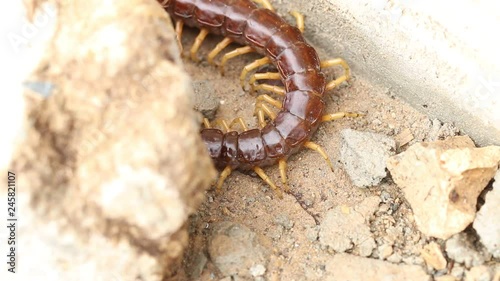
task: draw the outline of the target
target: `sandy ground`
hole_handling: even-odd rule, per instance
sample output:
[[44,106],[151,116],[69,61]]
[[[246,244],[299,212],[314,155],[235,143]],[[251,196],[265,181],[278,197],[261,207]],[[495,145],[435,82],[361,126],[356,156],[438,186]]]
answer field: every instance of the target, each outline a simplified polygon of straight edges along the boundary
[[[377,88],[353,73],[353,77],[349,82],[330,92],[326,97],[327,107],[326,112],[351,111],[366,113],[363,118],[348,118],[322,124],[312,140],[323,147],[334,164],[335,169],[332,173],[326,163],[317,152],[304,149],[288,160],[288,179],[292,194],[286,194],[282,200],[278,199],[263,181],[254,174],[233,172],[224,184],[222,194],[216,194],[213,190],[206,193],[208,198],[192,221],[192,247],[188,253],[188,262],[199,252],[206,253],[206,245],[211,225],[223,221],[229,221],[246,226],[272,241],[273,254],[267,269],[267,278],[279,280],[321,280],[325,272],[325,262],[333,256],[320,245],[313,233],[321,223],[327,211],[339,205],[355,206],[369,196],[380,196],[388,198],[387,203],[392,211],[379,214],[370,226],[376,241],[383,241],[388,229],[396,226],[404,230],[396,237],[393,252],[400,256],[395,258],[395,263],[422,264],[422,259],[418,257],[419,248],[428,240],[421,238],[413,223],[411,212],[400,191],[390,179],[368,189],[354,187],[339,160],[340,148],[340,131],[347,128],[384,134],[398,139],[398,134],[409,129],[415,137],[414,141],[426,139],[431,122],[423,115],[385,91]],[[222,103],[216,116],[229,121],[236,117],[243,117],[250,127],[255,127],[255,119],[252,115],[256,98],[240,87],[238,78],[242,67],[260,56],[255,54],[234,58],[227,67],[225,76],[220,75],[216,67],[208,64],[204,58],[220,38],[212,36],[204,44],[198,56],[203,59],[199,64],[186,59],[186,69],[196,83],[202,85],[200,92],[204,89]],[[218,274],[209,261],[200,279],[209,280]],[[189,49],[197,30],[187,30],[183,38],[184,49]],[[280,183],[277,165],[264,169],[276,183]],[[318,50],[322,59],[334,57]]]

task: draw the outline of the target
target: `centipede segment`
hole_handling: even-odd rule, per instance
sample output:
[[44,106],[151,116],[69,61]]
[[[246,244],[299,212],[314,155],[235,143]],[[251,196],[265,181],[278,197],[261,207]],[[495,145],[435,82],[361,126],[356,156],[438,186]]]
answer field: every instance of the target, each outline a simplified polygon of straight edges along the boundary
[[[205,128],[201,130],[201,136],[213,161],[221,173],[216,185],[217,190],[221,189],[224,181],[234,169],[245,170],[252,170],[258,175],[281,197],[282,193],[261,168],[278,163],[283,190],[288,191],[286,171],[288,157],[303,147],[317,151],[327,162],[331,169],[334,169],[325,151],[317,144],[310,141],[311,137],[321,123],[345,117],[357,117],[357,113],[345,112],[323,115],[325,104],[323,97],[326,90],[332,89],[350,78],[350,69],[343,59],[335,59],[321,62],[314,48],[307,43],[302,34],[304,27],[303,17],[297,12],[291,13],[296,19],[297,27],[290,25],[275,13],[267,0],[170,0],[158,0],[175,21],[177,38],[179,45],[184,25],[199,28],[200,32],[190,50],[190,57],[197,61],[197,52],[208,33],[219,35],[224,37],[208,55],[208,61],[213,64],[215,59],[227,46],[233,42],[244,46],[223,55],[220,65],[222,71],[228,60],[247,53],[256,52],[265,56],[244,67],[240,76],[240,81],[243,86],[248,74],[264,64],[273,64],[278,72],[258,73],[251,75],[249,80],[252,90],[266,90],[283,97],[282,102],[266,94],[257,97],[255,113],[259,123],[259,129],[248,129],[242,118],[237,118],[228,124],[223,120],[214,121],[215,128],[208,120],[204,120]],[[345,70],[343,75],[328,83],[321,69],[333,66],[340,66]],[[256,81],[265,80],[281,80],[283,87],[267,84],[257,84]],[[239,132],[232,129],[238,124],[243,131]]]

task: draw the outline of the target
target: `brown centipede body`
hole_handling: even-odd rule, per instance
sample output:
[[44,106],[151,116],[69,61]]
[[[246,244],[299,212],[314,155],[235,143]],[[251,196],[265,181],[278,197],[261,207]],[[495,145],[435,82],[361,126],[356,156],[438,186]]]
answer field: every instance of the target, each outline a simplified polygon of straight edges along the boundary
[[[349,78],[349,68],[342,59],[335,59],[322,63],[313,47],[306,42],[300,29],[291,25],[268,8],[259,8],[256,3],[249,0],[158,0],[176,23],[176,28],[179,41],[183,24],[201,29],[191,51],[191,57],[196,60],[195,53],[206,35],[210,33],[225,37],[209,55],[209,62],[224,48],[232,42],[247,46],[232,52],[235,56],[253,51],[266,56],[243,70],[242,77],[257,66],[269,63],[273,63],[278,72],[263,74],[257,78],[281,79],[285,89],[272,88],[277,94],[283,94],[282,103],[266,95],[259,96],[257,110],[260,128],[248,130],[241,120],[240,124],[246,129],[242,132],[232,131],[228,128],[226,132],[209,126],[201,130],[201,135],[215,164],[222,172],[217,185],[219,190],[225,178],[235,169],[253,170],[275,190],[281,195],[278,189],[260,167],[279,164],[282,183],[287,188],[285,171],[287,158],[304,146],[318,151],[331,164],[322,148],[309,140],[321,122],[359,114],[345,112],[323,115],[325,104],[323,97],[326,90],[331,89]],[[333,81],[327,83],[321,67],[339,65],[344,67],[345,74]],[[275,115],[264,105],[266,101],[281,110]],[[267,124],[264,118],[265,114],[271,119]],[[266,0],[257,1],[267,3]]]

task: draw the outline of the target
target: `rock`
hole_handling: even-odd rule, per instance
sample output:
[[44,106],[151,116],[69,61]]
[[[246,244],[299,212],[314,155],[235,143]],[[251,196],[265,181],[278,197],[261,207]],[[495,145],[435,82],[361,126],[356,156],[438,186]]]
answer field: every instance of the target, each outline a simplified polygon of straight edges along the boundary
[[378,250],[379,252],[379,256],[382,260],[386,259],[391,255],[393,254],[393,250],[392,246],[387,244],[382,244],[384,245],[379,246]]
[[270,247],[270,242],[253,232],[245,226],[230,222],[221,222],[213,226],[213,230],[208,243],[208,249],[211,260],[223,276],[229,276],[236,275],[249,277],[264,270],[268,262],[268,258],[271,252]]
[[495,258],[500,258],[500,207],[500,169],[495,176],[495,181],[493,184],[493,189],[486,194],[485,203],[478,212],[474,221],[473,226],[480,238],[482,243]]
[[468,269],[472,266],[478,266],[483,264],[487,258],[484,253],[477,251],[473,243],[471,235],[467,235],[466,233],[460,233],[455,235],[446,241],[446,252],[449,258],[453,260],[458,263],[463,263]]
[[420,266],[412,265],[397,265],[379,260],[364,258],[346,254],[337,254],[326,263],[326,270],[328,278],[325,280],[332,281],[370,280],[373,281],[393,280],[420,281],[430,281],[431,279]]
[[463,230],[471,223],[475,215],[477,198],[496,171],[500,158],[500,146],[493,146],[475,149],[473,142],[465,136],[429,143],[420,143],[413,145],[404,152],[388,159],[388,167],[395,182],[403,191],[413,210],[416,223],[420,231],[429,236],[445,239]]
[[279,225],[283,226],[286,230],[290,230],[294,226],[294,222],[290,220],[290,218],[285,214],[278,214],[275,219],[274,221]]
[[445,139],[449,137],[455,136],[459,133],[459,129],[453,124],[449,123],[441,123],[441,121],[437,119],[433,119],[431,127],[428,134],[426,138],[426,141],[435,141]]
[[341,154],[341,160],[354,185],[360,187],[366,187],[376,185],[387,175],[386,170],[386,160],[392,155],[394,155],[396,146],[394,140],[384,135],[367,132],[360,132],[350,129],[346,129],[341,132],[341,139],[342,143]]
[[492,269],[491,269],[486,266],[482,265],[483,266],[475,266],[465,273],[465,276],[464,281],[491,281],[494,274]]
[[[55,32],[43,54],[43,59],[31,75],[30,81],[43,81],[55,85],[50,95],[29,105],[29,116],[33,116],[13,166],[20,175],[18,186],[30,186],[19,190],[18,196],[30,202],[29,207],[23,208],[23,219],[39,222],[23,228],[23,251],[41,254],[44,258],[23,259],[23,267],[49,269],[58,277],[50,280],[122,280],[139,278],[152,281],[183,277],[181,264],[188,241],[187,220],[203,200],[205,191],[216,174],[201,138],[192,103],[192,90],[189,78],[182,68],[171,20],[157,2],[142,0],[107,3],[95,0],[85,1],[77,0],[66,6],[63,0],[50,1],[56,9],[48,20],[56,24]],[[24,1],[32,10],[37,10],[40,1]],[[21,280],[34,280],[31,276],[21,276]],[[33,274],[28,270],[21,273]]]
[[203,81],[193,81],[192,83],[195,95],[194,96],[194,109],[198,111],[206,118],[210,120],[215,119],[216,113],[220,105],[220,100],[216,98],[214,94],[206,90],[214,88],[210,81]]
[[435,242],[428,243],[430,244],[425,245],[421,252],[422,257],[428,265],[437,270],[441,270],[446,268],[447,262],[443,254],[439,245]]
[[377,195],[366,199],[357,206],[353,208],[345,206],[339,206],[327,212],[323,221],[320,226],[319,237],[320,245],[336,252],[343,252],[357,247],[360,256],[370,256],[376,245],[368,223],[369,217],[377,210],[380,199]]
[[441,275],[443,276],[438,276],[433,279],[436,281],[457,281],[457,280],[454,276],[450,275]]

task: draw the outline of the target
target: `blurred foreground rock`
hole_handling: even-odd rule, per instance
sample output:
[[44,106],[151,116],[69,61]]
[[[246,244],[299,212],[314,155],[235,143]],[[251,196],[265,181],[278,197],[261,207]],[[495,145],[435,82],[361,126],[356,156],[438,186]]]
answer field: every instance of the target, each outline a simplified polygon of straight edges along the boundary
[[[23,255],[23,263],[25,279],[53,280],[166,280],[184,276],[179,270],[184,248],[187,244],[186,220],[195,210],[203,199],[203,193],[215,175],[212,164],[200,139],[191,100],[191,83],[182,69],[170,20],[157,2],[142,0],[105,2],[92,0],[88,1],[55,1],[59,25],[42,62],[30,80],[55,85],[51,95],[31,106],[30,119],[33,125],[29,128],[23,150],[16,156],[15,169],[23,187],[18,194],[27,225],[23,225],[22,246],[19,255]],[[36,9],[40,1],[32,1],[29,8]],[[50,268],[50,272],[39,273],[42,268]]]
[[415,144],[402,153],[392,157],[388,161],[388,167],[395,182],[403,189],[406,198],[412,207],[417,225],[424,234],[439,238],[446,239],[466,228],[475,218],[477,198],[497,171],[500,158],[500,147],[492,146],[481,148],[475,148],[473,142],[466,136],[449,138],[448,140]]

